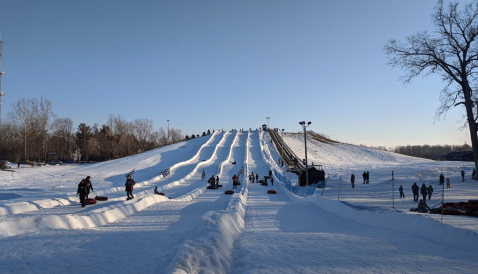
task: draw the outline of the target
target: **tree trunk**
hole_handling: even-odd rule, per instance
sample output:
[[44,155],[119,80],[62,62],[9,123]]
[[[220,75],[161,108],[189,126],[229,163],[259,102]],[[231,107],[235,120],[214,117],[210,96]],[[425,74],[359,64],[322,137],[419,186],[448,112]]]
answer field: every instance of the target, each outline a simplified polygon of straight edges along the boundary
[[475,169],[478,170],[478,140],[476,124],[474,117],[473,110],[473,104],[471,98],[471,94],[467,79],[465,77],[462,86],[464,94],[465,100],[465,104],[470,133],[471,140],[473,152],[474,161],[475,165]]

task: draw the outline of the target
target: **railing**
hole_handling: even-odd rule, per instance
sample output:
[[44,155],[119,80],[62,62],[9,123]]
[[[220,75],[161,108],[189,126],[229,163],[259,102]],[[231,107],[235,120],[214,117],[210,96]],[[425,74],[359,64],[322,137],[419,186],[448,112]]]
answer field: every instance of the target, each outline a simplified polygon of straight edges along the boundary
[[300,175],[300,171],[304,171],[305,167],[302,162],[295,154],[287,145],[283,140],[277,131],[273,129],[269,129],[269,134],[274,144],[276,149],[288,166],[294,166],[296,169],[296,173],[297,171]]

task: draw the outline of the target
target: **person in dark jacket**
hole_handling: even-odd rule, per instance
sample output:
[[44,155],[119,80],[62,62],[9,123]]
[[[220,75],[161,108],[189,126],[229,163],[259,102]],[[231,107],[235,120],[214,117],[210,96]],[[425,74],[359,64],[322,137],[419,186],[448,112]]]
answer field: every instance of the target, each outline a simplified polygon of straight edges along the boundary
[[84,207],[86,206],[86,202],[87,188],[87,184],[85,179],[83,179],[78,185],[77,195],[78,193],[80,196],[80,198],[81,206]]
[[461,172],[462,180],[462,182],[464,182],[465,172],[463,169]]
[[369,184],[370,180],[369,173],[369,171],[367,171],[366,176],[366,184]]
[[362,175],[363,179],[363,184],[367,183],[366,182],[366,177],[367,175],[365,171],[364,172]]
[[351,176],[351,180],[352,188],[356,187],[354,186],[355,180],[355,176],[353,173]]
[[272,170],[270,168],[269,173],[269,177],[272,177]]
[[419,188],[417,184],[416,183],[415,181],[411,188],[412,190],[412,191],[414,198],[414,202],[418,202],[419,194]]
[[412,211],[413,211],[421,213],[427,213],[430,209],[430,208],[426,203],[424,200],[420,200],[420,201],[417,208],[413,208],[409,210]]
[[472,179],[476,179],[476,169],[474,168],[472,172]]
[[400,194],[400,198],[405,198],[405,196],[403,192],[403,187],[404,186],[400,185],[399,190]]
[[87,194],[86,192],[86,199],[88,199],[88,195],[90,194],[90,188],[93,192],[94,191],[92,186],[91,177],[89,176],[87,176],[85,180],[86,180],[87,187],[86,190]]
[[210,188],[212,189],[216,189],[215,183],[215,179],[213,174],[208,180],[209,185],[210,183]]
[[258,179],[258,177],[259,177],[257,173],[256,176],[256,182],[260,181]]
[[425,184],[423,183],[420,189],[420,192],[423,198],[423,201],[426,202],[427,190],[427,188]]
[[129,175],[125,183],[125,190],[127,193],[127,198],[128,200],[134,198],[133,194],[132,193],[134,184],[135,186],[135,181],[132,179],[130,175]]
[[272,176],[271,179],[271,186],[273,186],[274,180]]
[[431,200],[431,198],[433,191],[433,187],[431,185],[431,183],[427,189],[428,195],[428,200]]
[[439,181],[441,186],[442,185],[445,183],[445,179],[443,175],[444,174],[440,174]]
[[219,188],[219,178],[220,177],[216,176],[216,188]]

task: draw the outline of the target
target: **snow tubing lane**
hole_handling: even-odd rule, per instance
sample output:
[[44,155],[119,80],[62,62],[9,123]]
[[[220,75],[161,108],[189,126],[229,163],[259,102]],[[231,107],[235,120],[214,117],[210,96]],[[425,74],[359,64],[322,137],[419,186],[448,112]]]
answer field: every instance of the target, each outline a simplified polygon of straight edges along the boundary
[[230,190],[226,190],[224,193],[228,195],[233,194],[234,194],[234,191]]
[[274,190],[268,190],[267,193],[270,194],[275,194],[278,193]]

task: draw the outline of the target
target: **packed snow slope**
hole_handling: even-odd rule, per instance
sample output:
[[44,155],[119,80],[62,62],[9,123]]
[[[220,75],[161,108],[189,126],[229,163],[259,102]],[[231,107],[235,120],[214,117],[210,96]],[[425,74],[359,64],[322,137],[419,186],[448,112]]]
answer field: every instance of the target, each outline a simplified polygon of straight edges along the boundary
[[[278,164],[279,157],[267,133],[262,131],[221,132],[122,159],[97,164],[10,168],[12,171],[0,171],[0,272],[13,273],[238,273],[475,273],[478,266],[478,232],[476,219],[463,216],[444,216],[442,224],[436,215],[410,213],[409,209],[416,206],[409,194],[412,182],[432,184],[435,189],[431,203],[437,202],[441,190],[436,181],[440,173],[452,179],[452,187],[444,192],[446,201],[476,199],[477,183],[469,179],[472,164],[463,162],[435,162],[343,144],[308,142],[308,161],[322,165],[328,177],[326,188],[306,197],[300,197],[288,191],[277,177],[266,186],[250,182],[247,175],[254,171],[262,179],[272,171],[294,182],[295,177]],[[80,180],[88,175],[92,177],[96,194],[108,196],[110,200],[81,208],[76,195],[76,187]],[[124,175],[135,168],[135,199],[126,202],[124,188]],[[284,139],[299,157],[304,154],[303,135],[286,134]],[[225,195],[224,191],[232,188],[232,176],[241,172],[240,184],[233,195]],[[207,178],[217,176],[222,187],[218,189],[207,189]],[[370,170],[370,184],[361,184],[361,173]],[[399,200],[398,185],[406,189],[406,198]],[[352,172],[357,176],[356,187],[352,189],[349,180]],[[462,183],[459,173],[463,168],[467,173],[467,180]],[[167,195],[163,196],[152,194],[155,187]],[[161,172],[170,167],[170,176],[162,177]],[[268,194],[266,190],[275,190],[278,194]],[[207,177],[202,179],[203,170]],[[392,182],[391,171],[395,174]]]

